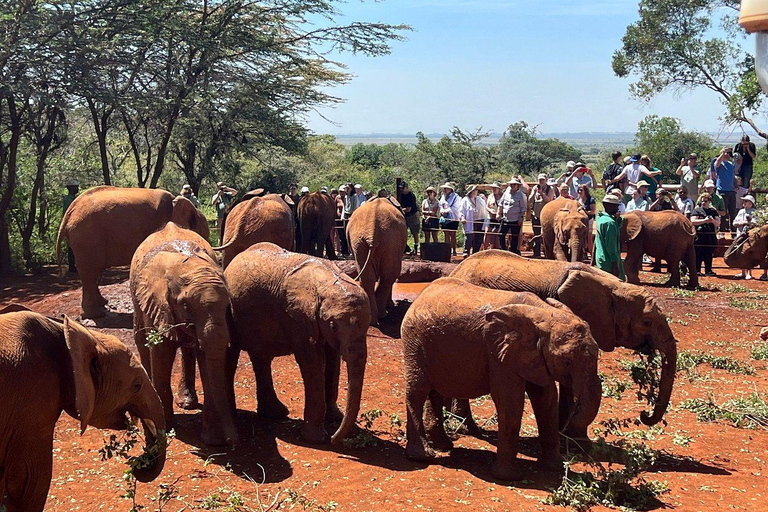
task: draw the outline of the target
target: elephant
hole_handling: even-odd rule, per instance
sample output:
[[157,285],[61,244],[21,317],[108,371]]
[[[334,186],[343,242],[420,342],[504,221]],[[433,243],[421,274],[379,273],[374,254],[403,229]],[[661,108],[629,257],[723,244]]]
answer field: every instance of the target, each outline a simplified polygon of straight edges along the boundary
[[[271,360],[276,357],[294,354],[303,378],[305,395],[304,422],[301,437],[312,444],[327,443],[329,438],[324,426],[325,421],[342,420],[331,440],[337,446],[354,425],[360,406],[367,355],[366,334],[370,319],[367,296],[360,286],[340,271],[328,260],[289,252],[272,243],[258,243],[236,256],[224,272],[230,288],[236,342],[230,351],[230,389],[234,378],[234,369],[241,350],[247,351],[253,364],[257,385],[258,415],[265,418],[285,417],[289,412],[276,396],[271,373]],[[336,405],[340,370],[340,356],[346,361],[348,389],[346,411],[343,415]]]
[[175,198],[170,192],[154,189],[124,188],[108,186],[99,186],[86,191],[74,200],[64,215],[58,232],[56,244],[56,261],[61,262],[61,242],[66,239],[73,252],[82,286],[81,317],[86,318],[97,318],[106,315],[105,307],[108,302],[100,293],[98,286],[102,274],[108,267],[129,265],[134,252],[144,239],[169,221],[193,230],[207,239],[210,233],[206,218],[185,198]]
[[699,285],[694,245],[695,229],[689,219],[681,213],[667,209],[666,211],[633,211],[625,214],[621,229],[621,240],[627,249],[627,255],[624,261],[624,268],[628,283],[641,284],[638,275],[643,255],[664,259],[667,263],[671,275],[666,285],[680,287],[680,261],[684,262],[688,268],[689,279],[687,288],[695,288]]
[[222,245],[213,249],[223,252],[222,264],[225,269],[235,256],[255,243],[264,242],[271,242],[287,250],[294,250],[294,243],[295,223],[291,209],[293,202],[290,197],[285,194],[269,194],[262,196],[263,190],[258,189],[244,195],[238,203],[233,206],[225,218],[223,233]]
[[754,228],[745,233],[738,236],[727,249],[724,255],[724,261],[728,266],[733,268],[750,269],[759,266],[763,268],[768,268],[768,224],[761,227]]
[[348,223],[346,232],[357,266],[362,286],[369,298],[371,317],[371,326],[386,317],[388,305],[391,301],[393,285],[401,273],[402,259],[407,240],[407,230],[405,218],[397,205],[388,198],[376,198],[366,202],[354,211]]
[[52,476],[54,429],[62,411],[79,420],[81,433],[90,425],[96,428],[124,430],[128,424],[127,414],[142,421],[146,444],[144,463],[134,469],[133,474],[140,482],[150,482],[160,474],[165,463],[166,451],[165,422],[161,402],[138,358],[116,337],[89,330],[66,316],[61,320],[49,318],[13,304],[0,312],[0,440],[0,508],[12,512],[43,512]]
[[403,319],[402,334],[406,377],[407,435],[406,454],[409,459],[427,460],[435,456],[428,442],[422,417],[426,400],[438,420],[430,430],[435,447],[450,448],[450,442],[442,428],[442,396],[470,399],[490,393],[496,407],[498,418],[498,440],[496,460],[492,467],[492,475],[499,480],[520,480],[524,475],[515,464],[525,393],[529,395],[537,422],[542,452],[540,463],[548,469],[562,469],[559,449],[557,381],[572,387],[575,396],[574,413],[569,421],[583,430],[597,417],[603,389],[597,370],[599,349],[586,323],[556,301],[544,302],[533,294],[483,288],[449,276],[435,280],[413,303]]
[[[227,349],[231,342],[230,326],[231,320],[230,296],[224,276],[209,243],[196,233],[169,222],[160,230],[149,236],[138,248],[131,263],[129,284],[133,305],[134,338],[143,363],[161,398],[165,413],[165,423],[170,426],[174,424],[171,376],[177,349],[185,351],[183,379],[180,388],[180,402],[188,408],[196,402],[194,390],[195,354],[199,363],[206,400],[203,409],[202,440],[209,445],[235,445],[238,439],[234,416],[234,404],[230,402],[227,386]],[[160,333],[162,342],[147,344],[151,329]]]
[[542,238],[545,257],[549,259],[575,262],[582,261],[584,249],[587,245],[588,229],[588,216],[583,207],[575,200],[562,197],[548,203],[542,208],[540,218],[541,218]]
[[[580,262],[562,262],[546,260],[533,260],[503,251],[489,250],[473,255],[460,263],[451,276],[486,288],[532,292],[543,299],[550,298],[560,301],[588,324],[592,335],[602,351],[611,352],[618,346],[637,350],[647,348],[657,351],[663,357],[658,394],[652,415],[643,410],[640,419],[645,425],[654,425],[661,421],[669,403],[674,383],[677,357],[677,343],[664,314],[650,295],[641,287],[623,282],[611,274]],[[571,391],[568,385],[560,384],[561,427],[568,416]],[[458,413],[466,417],[471,430],[479,431],[471,418],[468,401],[462,401]],[[573,438],[587,439],[586,428],[578,431],[572,428],[568,430]]]
[[299,252],[315,256],[322,257],[324,247],[326,257],[331,260],[337,259],[332,241],[331,234],[335,226],[336,202],[331,196],[323,192],[314,192],[300,198],[297,208],[298,223],[299,223],[301,246]]

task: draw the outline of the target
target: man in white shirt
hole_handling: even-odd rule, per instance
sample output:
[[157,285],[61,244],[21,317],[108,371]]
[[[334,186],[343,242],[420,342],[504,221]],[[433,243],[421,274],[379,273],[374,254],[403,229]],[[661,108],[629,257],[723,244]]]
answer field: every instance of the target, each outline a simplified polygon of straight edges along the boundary
[[527,210],[527,200],[525,194],[520,190],[522,183],[518,178],[512,178],[508,183],[509,185],[503,194],[499,203],[501,212],[500,217],[501,221],[500,238],[501,249],[506,251],[506,236],[508,232],[511,234],[511,241],[509,250],[515,253],[519,254],[519,241],[524,217]]
[[624,202],[627,203],[632,200],[633,194],[637,187],[641,175],[652,177],[661,173],[661,171],[650,171],[643,165],[639,163],[641,156],[640,154],[635,154],[630,157],[630,162],[618,176],[611,180],[611,183],[617,183],[626,178],[629,183],[624,191]]
[[695,207],[693,200],[688,196],[688,191],[686,186],[679,186],[678,193],[675,199],[678,211],[684,214],[689,219]]

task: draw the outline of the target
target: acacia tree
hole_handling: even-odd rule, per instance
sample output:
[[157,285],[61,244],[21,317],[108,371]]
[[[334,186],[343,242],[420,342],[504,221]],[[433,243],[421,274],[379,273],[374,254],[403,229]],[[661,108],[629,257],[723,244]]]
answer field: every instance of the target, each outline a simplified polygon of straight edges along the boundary
[[530,126],[524,121],[520,121],[509,126],[502,135],[497,148],[500,165],[506,172],[518,171],[524,174],[531,175],[539,172],[545,167],[555,162],[571,160],[578,160],[581,156],[581,152],[570,145],[557,139],[539,139],[536,135],[536,126]]
[[724,107],[723,120],[726,124],[746,123],[756,131],[760,137],[768,139],[768,135],[753,118],[763,112],[763,96],[754,71],[754,57],[740,45],[746,35],[738,28],[739,0],[639,0],[639,20],[628,26],[622,41],[622,47],[614,53],[612,63],[614,74],[623,78],[631,75],[636,79],[630,86],[630,93],[637,98],[646,101],[665,91],[680,93],[704,87],[718,94]]
[[675,118],[650,115],[639,122],[635,138],[636,146],[649,156],[654,166],[662,170],[664,179],[668,181],[678,181],[675,172],[681,159],[693,152],[699,153],[701,163],[706,162],[704,153],[711,152],[713,145],[711,138],[705,134],[693,131],[684,131],[679,121]]

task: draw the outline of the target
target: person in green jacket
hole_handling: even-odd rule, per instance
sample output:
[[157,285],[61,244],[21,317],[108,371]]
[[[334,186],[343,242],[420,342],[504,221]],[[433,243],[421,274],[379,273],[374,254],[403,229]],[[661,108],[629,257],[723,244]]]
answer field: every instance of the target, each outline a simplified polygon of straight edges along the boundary
[[623,280],[625,277],[621,258],[620,247],[620,231],[623,219],[618,212],[620,200],[614,194],[607,194],[602,202],[605,211],[597,213],[597,222],[595,244],[595,263],[597,267],[618,277]]

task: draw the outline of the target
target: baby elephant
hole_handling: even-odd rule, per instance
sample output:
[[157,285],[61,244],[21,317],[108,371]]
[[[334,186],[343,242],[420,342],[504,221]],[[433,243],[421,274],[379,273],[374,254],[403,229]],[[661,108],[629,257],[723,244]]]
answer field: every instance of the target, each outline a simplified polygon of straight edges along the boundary
[[303,439],[311,443],[324,443],[330,440],[324,426],[324,420],[342,420],[342,415],[336,404],[338,392],[341,355],[347,364],[348,390],[346,410],[341,423],[332,440],[335,445],[344,438],[355,423],[360,405],[367,354],[366,335],[371,316],[367,296],[361,287],[329,261],[286,251],[271,243],[258,243],[236,256],[225,271],[232,299],[236,344],[230,354],[232,364],[241,350],[247,351],[252,361],[257,383],[258,415],[268,417],[285,417],[288,411],[275,394],[271,373],[271,360],[276,357],[294,354],[304,382],[305,398]]
[[151,481],[159,475],[165,463],[165,424],[161,402],[140,362],[117,338],[89,330],[66,317],[62,321],[54,320],[14,305],[0,311],[0,510],[6,507],[8,512],[43,512],[52,475],[54,428],[62,411],[79,420],[82,432],[90,425],[98,428],[125,429],[127,422],[126,412],[143,423],[148,450],[153,454],[145,466],[134,470],[135,477],[142,482]]
[[[435,455],[428,442],[423,419],[424,404],[428,397],[432,415],[441,419],[443,396],[470,399],[490,393],[498,413],[498,436],[497,455],[491,474],[499,480],[516,480],[524,476],[516,464],[517,445],[526,391],[530,399],[537,422],[542,452],[540,463],[550,469],[562,468],[559,450],[557,381],[573,387],[575,398],[575,411],[570,420],[573,425],[589,425],[598,413],[602,390],[597,372],[598,348],[586,324],[565,307],[553,300],[546,304],[530,294],[486,289],[452,278],[441,278],[433,283],[415,300],[403,320],[402,333],[406,373],[407,437],[406,456],[415,460],[429,460]],[[445,449],[451,447],[439,421],[429,427],[429,440],[435,448]]]

